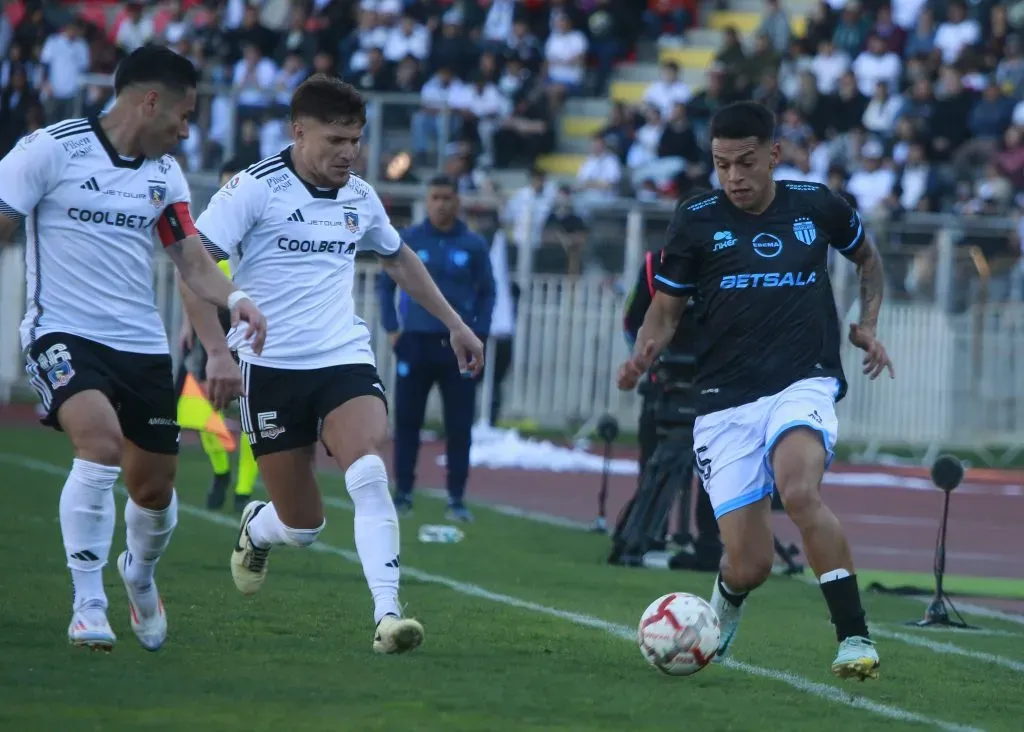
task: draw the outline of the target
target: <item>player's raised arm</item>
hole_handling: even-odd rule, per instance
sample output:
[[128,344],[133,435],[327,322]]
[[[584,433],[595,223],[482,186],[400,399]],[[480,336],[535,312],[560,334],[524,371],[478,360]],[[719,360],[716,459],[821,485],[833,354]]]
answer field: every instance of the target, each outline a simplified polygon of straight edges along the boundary
[[669,228],[667,245],[663,253],[654,280],[656,292],[639,328],[631,357],[620,366],[616,385],[622,390],[632,390],[672,338],[690,298],[696,290],[696,243],[691,240],[684,219],[685,208],[679,207]]
[[865,230],[860,215],[845,200],[834,194],[829,194],[825,215],[833,247],[856,265],[860,286],[860,318],[858,323],[850,325],[849,338],[852,343],[865,352],[862,371],[873,380],[886,370],[894,377],[893,365],[883,345],[877,338],[877,325],[884,294],[884,273],[880,254]]
[[29,215],[58,178],[65,159],[59,142],[45,132],[37,131],[24,137],[0,161],[0,246],[10,244],[14,235],[24,218]]

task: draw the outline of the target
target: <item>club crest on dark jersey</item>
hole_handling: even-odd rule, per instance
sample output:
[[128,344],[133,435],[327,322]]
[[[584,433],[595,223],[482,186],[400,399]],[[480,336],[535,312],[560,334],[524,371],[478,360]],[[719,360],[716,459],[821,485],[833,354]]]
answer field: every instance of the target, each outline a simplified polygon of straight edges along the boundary
[[810,218],[802,217],[795,220],[793,227],[793,231],[796,238],[805,245],[810,246],[813,244],[817,236],[816,228],[814,223]]

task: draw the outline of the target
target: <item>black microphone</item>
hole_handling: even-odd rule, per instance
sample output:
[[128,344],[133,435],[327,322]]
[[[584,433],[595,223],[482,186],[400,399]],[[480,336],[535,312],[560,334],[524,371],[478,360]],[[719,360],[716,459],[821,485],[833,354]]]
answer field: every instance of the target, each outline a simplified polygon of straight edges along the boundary
[[947,493],[952,491],[960,485],[964,476],[964,466],[959,459],[951,455],[942,455],[937,458],[933,464],[930,475],[933,482],[936,486]]

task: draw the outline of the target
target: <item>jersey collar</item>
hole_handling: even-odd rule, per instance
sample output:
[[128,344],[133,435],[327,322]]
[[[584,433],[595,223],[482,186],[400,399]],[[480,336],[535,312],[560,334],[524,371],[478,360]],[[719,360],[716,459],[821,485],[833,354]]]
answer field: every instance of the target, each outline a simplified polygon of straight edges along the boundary
[[291,145],[280,152],[280,156],[283,161],[291,173],[301,182],[312,197],[320,199],[324,199],[335,200],[340,190],[338,188],[322,190],[318,188],[302,178],[296,171],[292,157],[291,150]]
[[775,181],[775,196],[767,208],[759,214],[754,214],[744,211],[733,204],[723,190],[720,195],[728,208],[739,218],[751,221],[757,221],[779,209],[784,203],[784,199],[787,194],[787,188],[779,181]]
[[95,135],[107,154],[113,166],[120,168],[125,168],[137,170],[142,166],[145,161],[145,156],[140,156],[131,160],[127,160],[120,155],[104,131],[97,116],[87,118]]

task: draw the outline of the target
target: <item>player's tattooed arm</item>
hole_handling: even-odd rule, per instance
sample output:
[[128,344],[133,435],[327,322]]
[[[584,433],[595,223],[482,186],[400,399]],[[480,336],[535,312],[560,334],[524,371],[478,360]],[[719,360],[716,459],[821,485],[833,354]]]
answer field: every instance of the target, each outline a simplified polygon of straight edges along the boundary
[[881,306],[884,294],[884,275],[880,254],[874,244],[869,237],[853,254],[852,261],[856,264],[859,278],[861,308],[860,327],[869,329],[873,332],[877,330],[877,325]]

